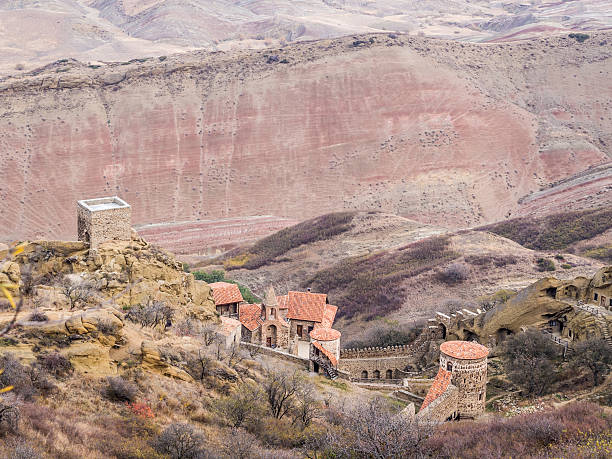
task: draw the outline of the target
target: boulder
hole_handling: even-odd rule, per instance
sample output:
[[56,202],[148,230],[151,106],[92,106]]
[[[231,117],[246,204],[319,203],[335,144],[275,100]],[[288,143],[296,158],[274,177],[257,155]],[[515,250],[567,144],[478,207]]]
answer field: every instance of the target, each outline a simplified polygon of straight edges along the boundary
[[142,365],[143,369],[160,374],[164,376],[170,377],[186,381],[193,381],[193,378],[185,371],[177,367],[171,365],[162,359],[159,349],[155,344],[149,341],[143,341],[141,345],[141,349]]

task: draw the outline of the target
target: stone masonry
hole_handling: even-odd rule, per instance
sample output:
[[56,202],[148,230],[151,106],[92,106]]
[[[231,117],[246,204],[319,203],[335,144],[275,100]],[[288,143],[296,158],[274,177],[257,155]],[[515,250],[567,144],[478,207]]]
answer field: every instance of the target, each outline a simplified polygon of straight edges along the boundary
[[78,201],[78,207],[77,211],[78,221],[78,237],[79,241],[90,243],[90,249],[95,249],[103,242],[111,240],[116,240],[129,241],[131,237],[131,206],[118,197],[111,197],[92,199]]

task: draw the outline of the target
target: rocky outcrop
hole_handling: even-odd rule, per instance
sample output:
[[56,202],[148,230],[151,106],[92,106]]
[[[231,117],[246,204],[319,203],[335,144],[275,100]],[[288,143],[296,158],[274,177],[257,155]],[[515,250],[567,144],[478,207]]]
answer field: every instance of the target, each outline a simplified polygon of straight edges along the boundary
[[146,370],[158,373],[165,376],[187,381],[193,381],[193,379],[188,373],[181,369],[168,363],[162,357],[160,350],[153,342],[147,341],[143,341],[141,345],[141,350],[142,368]]
[[195,280],[192,274],[184,272],[181,264],[170,254],[148,243],[134,233],[132,241],[111,241],[101,244],[95,253],[90,254],[88,244],[79,242],[39,241],[28,243],[21,254],[1,271],[14,282],[20,282],[19,265],[28,265],[32,270],[32,275],[38,279],[49,279],[43,285],[35,287],[35,297],[44,305],[62,306],[66,304],[66,299],[57,285],[64,276],[71,276],[93,288],[97,293],[89,299],[90,305],[109,304],[126,307],[142,304],[151,299],[164,301],[169,305],[180,310],[184,315],[206,321],[216,319],[214,303],[210,287],[204,282]]

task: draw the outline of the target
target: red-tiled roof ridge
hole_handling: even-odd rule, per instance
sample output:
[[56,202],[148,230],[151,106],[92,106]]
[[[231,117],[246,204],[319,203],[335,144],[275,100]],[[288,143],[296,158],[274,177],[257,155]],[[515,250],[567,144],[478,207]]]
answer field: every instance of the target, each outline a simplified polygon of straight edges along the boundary
[[319,343],[315,341],[315,342],[312,343],[314,347],[320,350],[330,361],[334,367],[337,367],[338,362],[334,354],[329,351],[326,349]]
[[451,379],[452,373],[440,367],[436,377],[425,398],[421,407],[421,410],[425,409],[428,405],[442,395],[447,389],[450,383]]
[[326,304],[324,311],[323,320],[322,318],[321,326],[327,328],[331,328],[333,325],[338,308],[337,306],[329,304]]
[[261,318],[261,304],[241,304],[239,307],[239,320],[248,330],[253,331],[257,329],[262,323]]
[[279,309],[288,309],[289,299],[288,295],[279,295],[281,296],[277,296],[277,301]]
[[327,301],[327,295],[318,293],[304,292],[288,291],[288,310],[287,317],[290,319],[302,320],[314,322],[322,322]]
[[212,290],[215,305],[221,305],[235,303],[239,303],[244,301],[239,289],[237,285],[232,283],[224,282],[217,282],[209,284]]

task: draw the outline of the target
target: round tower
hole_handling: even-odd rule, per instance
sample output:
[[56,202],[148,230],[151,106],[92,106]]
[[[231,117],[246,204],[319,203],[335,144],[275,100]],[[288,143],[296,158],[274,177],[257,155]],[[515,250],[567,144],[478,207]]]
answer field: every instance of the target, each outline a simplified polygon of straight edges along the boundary
[[474,418],[484,412],[486,400],[487,366],[487,357],[489,352],[486,347],[475,342],[459,341],[446,341],[440,347],[440,367],[444,370],[451,372],[451,384],[457,387],[459,392],[457,411],[460,418]]
[[334,329],[321,327],[313,329],[310,333],[311,343],[317,342],[324,348],[328,351],[336,358],[336,363],[340,357],[340,341],[341,333]]

